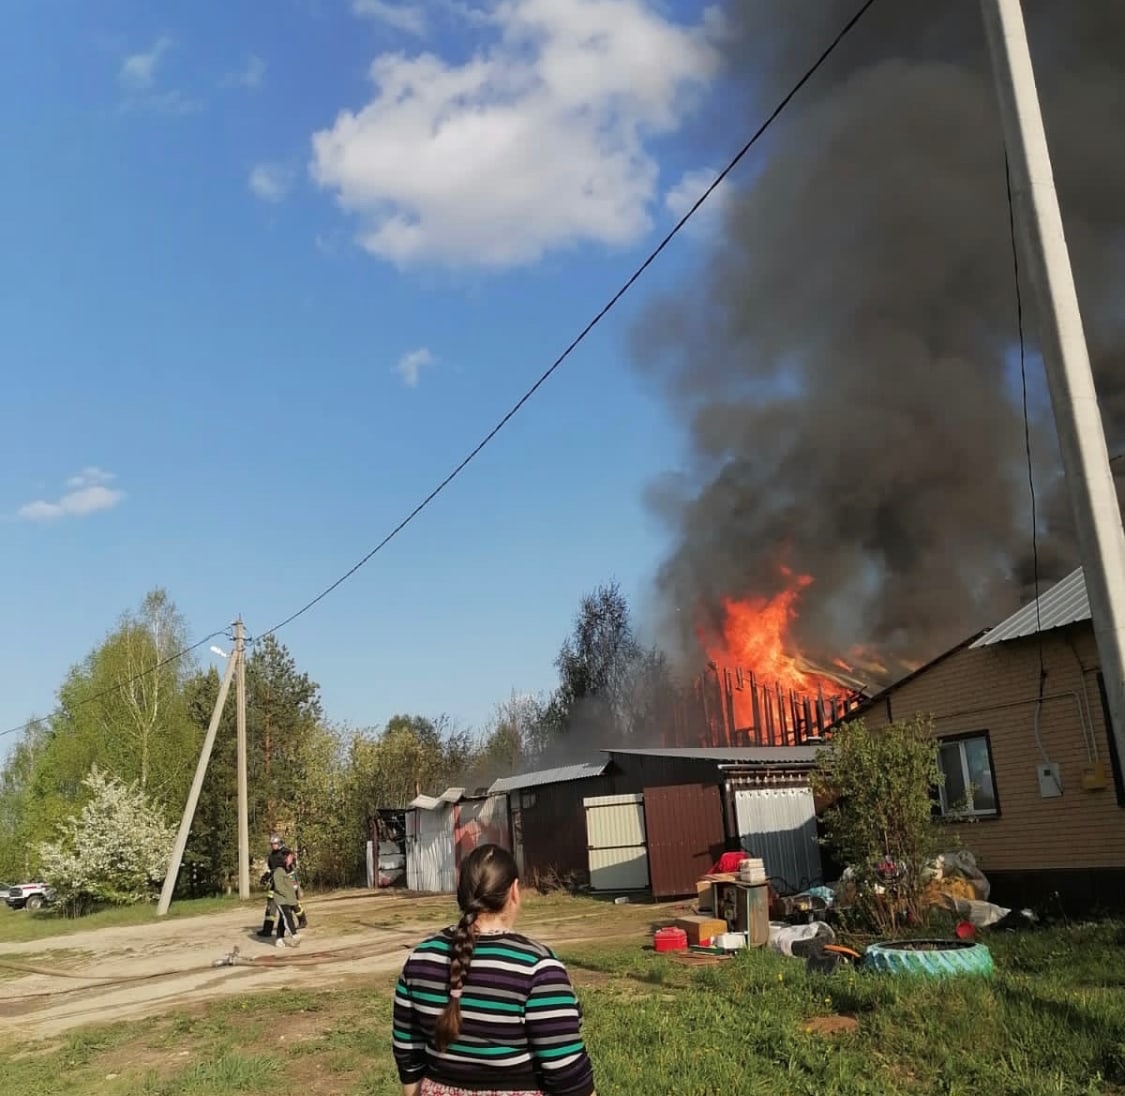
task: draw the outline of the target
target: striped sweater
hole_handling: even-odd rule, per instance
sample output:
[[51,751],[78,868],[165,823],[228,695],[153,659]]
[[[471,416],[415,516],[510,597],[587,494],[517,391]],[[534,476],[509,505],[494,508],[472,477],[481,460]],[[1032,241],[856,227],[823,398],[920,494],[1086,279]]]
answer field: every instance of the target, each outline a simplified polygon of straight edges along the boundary
[[438,1052],[432,1041],[435,1020],[448,1001],[452,929],[446,929],[420,943],[407,959],[396,987],[393,1014],[393,1052],[403,1085],[427,1077],[453,1087],[507,1091],[540,1090],[552,1096],[589,1096],[593,1089],[592,1069],[580,1031],[581,1010],[565,968],[549,948],[515,932],[478,937],[461,999],[461,1035],[443,1052]]

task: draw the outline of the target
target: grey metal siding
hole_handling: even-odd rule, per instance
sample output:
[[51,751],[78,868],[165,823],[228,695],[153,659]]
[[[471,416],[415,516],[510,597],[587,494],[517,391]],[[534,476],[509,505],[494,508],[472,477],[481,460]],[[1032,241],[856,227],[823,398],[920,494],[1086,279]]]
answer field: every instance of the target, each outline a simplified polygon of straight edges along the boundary
[[783,787],[742,789],[735,791],[735,807],[741,846],[748,854],[764,860],[767,874],[778,890],[796,892],[823,882],[817,826],[812,791],[807,787]]
[[980,648],[1092,619],[1083,568],[1079,568],[1038,597],[1038,608],[1034,599],[994,627],[972,644],[972,648]]

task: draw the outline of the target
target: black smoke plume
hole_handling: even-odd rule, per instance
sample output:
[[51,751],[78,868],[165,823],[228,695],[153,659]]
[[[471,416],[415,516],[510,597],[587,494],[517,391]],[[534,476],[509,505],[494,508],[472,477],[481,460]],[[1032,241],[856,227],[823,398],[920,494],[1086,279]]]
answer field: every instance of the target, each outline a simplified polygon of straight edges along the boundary
[[[1013,611],[1032,591],[1031,525],[1016,343],[1016,309],[1002,137],[979,4],[974,0],[882,0],[777,122],[725,199],[721,227],[692,286],[652,307],[636,337],[637,366],[657,381],[687,432],[689,457],[684,469],[652,487],[650,501],[674,531],[674,547],[657,578],[662,603],[683,651],[692,651],[700,614],[718,614],[721,596],[774,593],[781,562],[815,577],[803,600],[794,636],[811,657],[844,656],[856,644],[872,646],[893,670],[930,657]],[[1125,450],[1125,4],[1118,0],[1024,0],[1055,171],[1111,452]],[[730,71],[745,83],[741,120],[728,144],[736,146],[848,19],[858,0],[742,0],[731,14]],[[1030,362],[1032,436],[1039,515],[1039,574],[1044,584],[1063,576],[1078,560],[1036,342],[1035,308],[1025,268],[1022,283]],[[1114,463],[1121,491],[1125,460]]]

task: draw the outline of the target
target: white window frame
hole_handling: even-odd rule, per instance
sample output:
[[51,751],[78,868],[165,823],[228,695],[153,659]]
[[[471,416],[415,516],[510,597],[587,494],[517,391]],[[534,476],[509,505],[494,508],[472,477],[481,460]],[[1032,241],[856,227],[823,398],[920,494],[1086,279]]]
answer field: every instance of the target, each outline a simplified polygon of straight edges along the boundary
[[[948,819],[967,818],[991,818],[999,816],[999,801],[996,789],[996,778],[992,760],[992,755],[989,735],[986,730],[972,733],[942,738],[938,740],[939,750],[938,759],[939,765],[944,777],[945,771],[942,762],[943,755],[941,751],[948,747],[957,746],[963,782],[969,802],[963,807],[953,807],[948,803],[944,780],[939,788],[939,800],[941,816]],[[969,769],[966,747],[967,742],[983,740],[989,761],[989,767],[992,778],[992,788],[993,798],[997,805],[987,809],[976,809],[973,803],[973,790],[974,786]]]

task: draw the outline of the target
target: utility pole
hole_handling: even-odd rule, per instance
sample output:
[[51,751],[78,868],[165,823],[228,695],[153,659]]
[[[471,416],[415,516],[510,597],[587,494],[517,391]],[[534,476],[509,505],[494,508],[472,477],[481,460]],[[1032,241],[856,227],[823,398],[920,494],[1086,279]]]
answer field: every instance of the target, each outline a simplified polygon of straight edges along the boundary
[[169,862],[157,909],[157,916],[166,916],[170,905],[206,770],[213,747],[217,731],[234,672],[237,659],[231,656],[228,662],[201,752],[193,781]]
[[1065,474],[1072,505],[1115,743],[1119,757],[1125,760],[1125,540],[1056,191],[1020,0],[981,0],[1012,176],[1016,221],[1023,231],[1026,255],[1037,300],[1041,346]]
[[237,664],[236,712],[237,732],[237,800],[238,822],[239,878],[239,896],[242,901],[250,898],[250,854],[248,828],[247,732],[246,725],[246,695],[244,627],[240,616],[235,623],[235,648],[233,659]]

